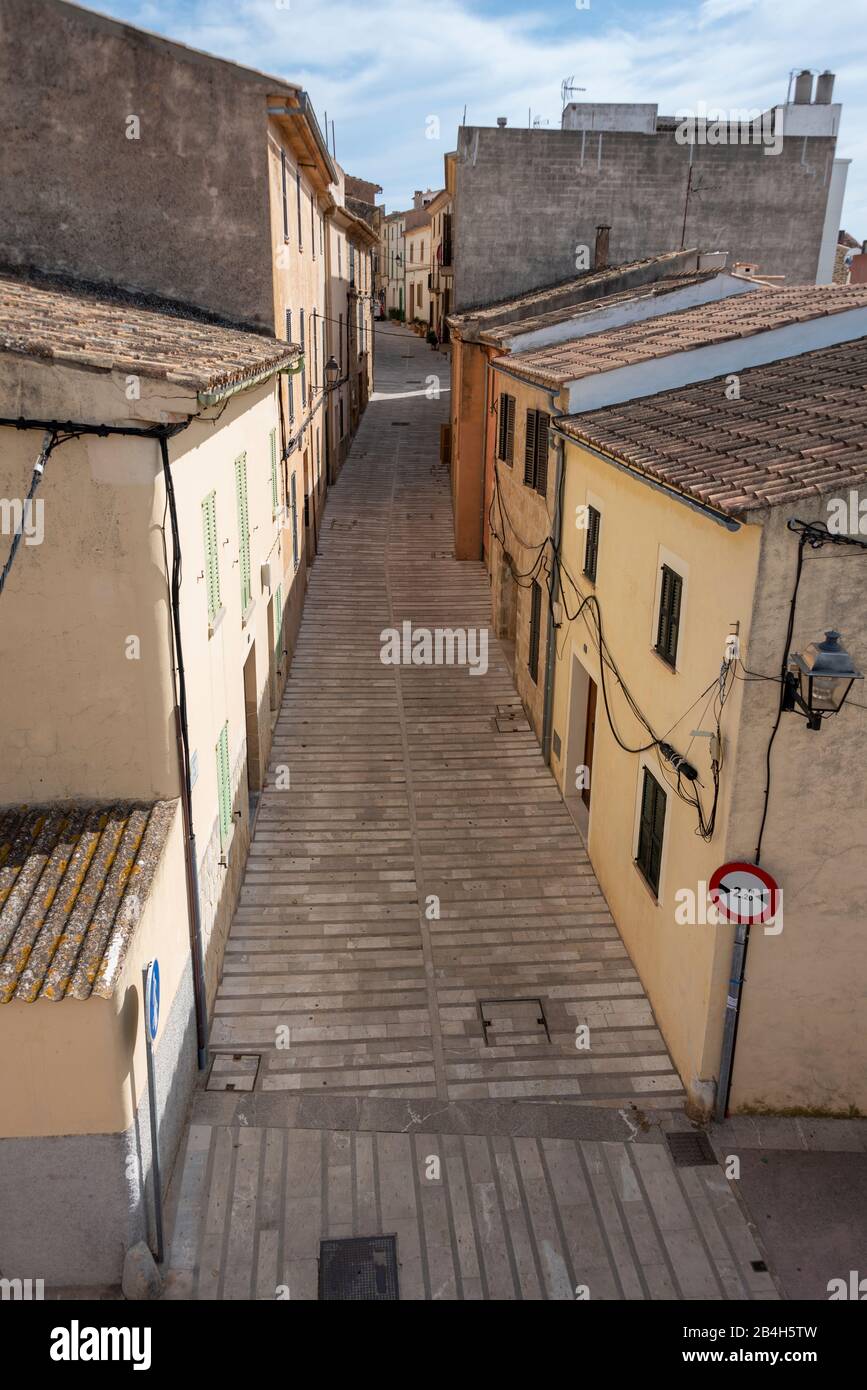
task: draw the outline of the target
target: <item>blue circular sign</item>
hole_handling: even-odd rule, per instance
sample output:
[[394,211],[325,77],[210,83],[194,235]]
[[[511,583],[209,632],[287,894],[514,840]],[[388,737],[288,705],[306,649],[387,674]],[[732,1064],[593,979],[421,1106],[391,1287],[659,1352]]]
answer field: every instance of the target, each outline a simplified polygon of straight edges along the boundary
[[160,975],[158,962],[155,958],[148,966],[145,985],[145,1001],[146,1023],[148,1032],[151,1042],[155,1041],[159,1023],[160,1001]]

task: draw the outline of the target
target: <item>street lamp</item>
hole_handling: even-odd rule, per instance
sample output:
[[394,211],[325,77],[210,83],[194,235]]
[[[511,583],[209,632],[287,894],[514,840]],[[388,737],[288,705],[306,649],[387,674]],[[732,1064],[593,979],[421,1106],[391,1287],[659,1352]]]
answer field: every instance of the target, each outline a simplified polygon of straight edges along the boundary
[[336,383],[339,375],[339,365],[332,354],[325,365],[324,371],[326,382],[328,389],[332,389]]
[[782,710],[787,711],[800,711],[806,716],[808,728],[817,732],[821,727],[822,718],[839,712],[854,681],[863,679],[863,674],[856,670],[848,653],[839,643],[840,633],[830,629],[825,635],[825,641],[810,643],[803,654],[790,653],[790,667],[785,676]]

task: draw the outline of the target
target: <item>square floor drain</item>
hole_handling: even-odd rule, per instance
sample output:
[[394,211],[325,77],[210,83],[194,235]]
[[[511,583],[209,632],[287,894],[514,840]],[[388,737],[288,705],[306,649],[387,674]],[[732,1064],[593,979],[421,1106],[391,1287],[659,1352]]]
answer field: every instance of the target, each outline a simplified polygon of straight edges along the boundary
[[320,1242],[318,1297],[321,1301],[399,1301],[396,1235],[326,1240]]
[[684,1167],[716,1165],[717,1160],[707,1135],[702,1132],[674,1132],[666,1134],[666,1140],[675,1166]]
[[550,1034],[542,1001],[538,998],[479,1000],[479,1010],[485,1043],[489,1046],[500,1045],[513,1046],[550,1041]]
[[210,1091],[253,1091],[255,1084],[261,1059],[261,1054],[238,1054],[218,1053],[214,1055],[206,1089]]

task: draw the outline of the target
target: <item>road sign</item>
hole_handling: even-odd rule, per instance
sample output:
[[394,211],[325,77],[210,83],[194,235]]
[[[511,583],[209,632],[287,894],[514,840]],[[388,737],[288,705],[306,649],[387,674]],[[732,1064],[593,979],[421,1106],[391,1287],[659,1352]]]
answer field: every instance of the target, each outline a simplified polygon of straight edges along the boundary
[[733,861],[725,864],[714,871],[708,883],[709,895],[723,917],[731,922],[746,924],[766,922],[774,918],[780,904],[781,891],[775,880],[764,870],[757,865],[741,861]]
[[145,982],[145,1004],[146,1026],[151,1043],[155,1041],[159,1024],[160,1000],[160,976],[158,960],[154,959],[147,968]]

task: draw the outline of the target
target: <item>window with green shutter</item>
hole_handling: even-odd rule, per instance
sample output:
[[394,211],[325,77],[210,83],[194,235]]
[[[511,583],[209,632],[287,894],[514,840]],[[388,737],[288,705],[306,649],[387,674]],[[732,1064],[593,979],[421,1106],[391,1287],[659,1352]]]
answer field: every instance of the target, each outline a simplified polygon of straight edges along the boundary
[[661,570],[660,600],[655,651],[671,666],[675,668],[679,634],[683,582],[682,577],[667,565],[662,565]]
[[219,823],[221,850],[226,849],[232,824],[232,798],[228,743],[228,722],[223,726],[216,749],[216,757],[218,792]]
[[655,895],[658,896],[666,803],[666,795],[663,789],[646,768],[643,773],[643,778],[636,863]]
[[246,454],[242,454],[235,462],[236,489],[238,514],[239,554],[241,589],[241,608],[242,614],[246,613],[252,598],[249,518],[247,492]]
[[213,623],[221,606],[218,545],[216,523],[216,492],[211,492],[202,502],[205,562],[205,573],[209,624]]
[[591,505],[587,509],[587,532],[585,544],[584,575],[595,583],[597,574],[598,555],[601,513]]
[[547,491],[548,453],[548,435],[550,423],[550,417],[547,413],[536,410],[526,410],[524,483],[538,492],[544,497]]
[[514,457],[515,398],[502,391],[499,396],[499,419],[498,458],[511,465]]
[[280,509],[280,493],[277,448],[277,433],[276,428],[270,431],[271,488],[272,492],[272,503],[273,515],[277,515]]
[[291,513],[292,533],[293,555],[293,565],[296,571],[299,563],[298,542],[298,518],[297,505],[296,474],[293,470],[291,477]]

